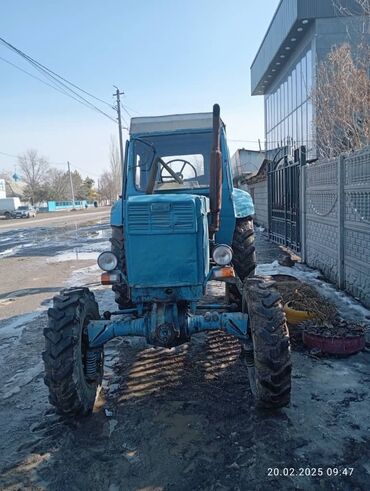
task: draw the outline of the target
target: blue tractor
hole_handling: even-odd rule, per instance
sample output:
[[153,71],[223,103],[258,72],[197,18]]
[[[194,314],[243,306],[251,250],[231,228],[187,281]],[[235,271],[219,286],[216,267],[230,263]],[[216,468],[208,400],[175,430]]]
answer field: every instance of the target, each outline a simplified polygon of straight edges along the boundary
[[[233,188],[230,161],[224,125],[220,118],[220,107],[215,105],[212,113],[132,118],[125,156],[122,196],[112,208],[111,221],[112,231],[111,250],[102,253],[98,259],[103,284],[112,285],[118,306],[118,310],[101,315],[93,293],[86,288],[65,289],[53,299],[53,307],[48,310],[48,326],[44,331],[46,347],[43,356],[45,364],[45,382],[49,389],[49,400],[60,413],[71,416],[85,415],[91,412],[103,378],[104,344],[117,336],[143,336],[151,345],[169,348],[188,342],[191,336],[204,331],[223,330],[241,341],[241,356],[247,369],[251,389],[258,407],[277,408],[288,405],[290,400],[291,370],[289,335],[280,298],[271,279],[253,276],[256,267],[253,222],[254,206],[248,192]],[[207,283],[214,280],[226,283],[226,298],[230,300],[221,305],[203,305],[199,302],[204,295]]]

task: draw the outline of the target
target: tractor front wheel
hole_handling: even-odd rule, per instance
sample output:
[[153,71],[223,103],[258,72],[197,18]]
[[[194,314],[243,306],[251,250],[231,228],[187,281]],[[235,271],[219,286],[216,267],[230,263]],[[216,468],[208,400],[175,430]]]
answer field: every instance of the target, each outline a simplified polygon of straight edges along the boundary
[[[123,227],[114,226],[112,229],[111,246],[111,250],[116,256],[118,260],[118,269],[126,275],[126,263],[124,245]],[[115,300],[121,310],[132,307],[131,301],[129,297],[129,290],[127,285],[123,283],[112,285],[112,289],[115,294]]]
[[246,358],[251,384],[251,388],[254,395],[257,407],[274,409],[286,406],[290,403],[291,381],[291,366],[289,334],[280,294],[274,288],[274,282],[270,279],[255,277],[246,280],[243,291],[243,310],[247,310],[249,318],[249,325],[251,336],[251,345],[245,347],[244,354]]
[[55,406],[58,412],[68,416],[80,416],[87,415],[92,411],[97,393],[101,386],[103,374],[103,351],[96,350],[92,351],[88,349],[88,341],[86,327],[89,321],[100,319],[99,310],[93,294],[86,288],[73,288],[64,290],[53,299],[53,307],[48,310],[48,327],[44,329],[45,349],[43,356],[45,367],[45,382],[49,389],[49,402]]

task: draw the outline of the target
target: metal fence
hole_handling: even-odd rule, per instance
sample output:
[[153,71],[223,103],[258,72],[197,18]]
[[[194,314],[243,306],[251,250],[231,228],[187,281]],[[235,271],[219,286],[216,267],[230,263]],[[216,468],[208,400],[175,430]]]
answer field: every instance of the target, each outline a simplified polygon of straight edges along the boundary
[[303,146],[300,152],[296,152],[293,160],[285,156],[277,162],[273,161],[269,163],[268,176],[268,194],[269,238],[277,243],[285,245],[298,253],[301,247],[300,205],[300,180],[301,166],[305,161],[305,150]]
[[361,151],[332,160],[318,162],[302,167],[301,178],[301,217],[302,258],[305,263],[312,267],[320,269],[327,278],[362,301],[365,305],[370,306],[370,147]]

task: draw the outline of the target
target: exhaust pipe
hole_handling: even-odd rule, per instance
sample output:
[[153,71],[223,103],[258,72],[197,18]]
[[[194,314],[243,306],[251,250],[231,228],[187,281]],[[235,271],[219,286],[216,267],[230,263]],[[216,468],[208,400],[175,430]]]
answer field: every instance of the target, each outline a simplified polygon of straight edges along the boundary
[[220,137],[221,122],[220,119],[220,106],[216,103],[213,107],[213,141],[210,164],[210,209],[211,213],[210,230],[210,239],[214,241],[214,235],[220,228],[220,213],[222,201],[222,169],[221,160]]

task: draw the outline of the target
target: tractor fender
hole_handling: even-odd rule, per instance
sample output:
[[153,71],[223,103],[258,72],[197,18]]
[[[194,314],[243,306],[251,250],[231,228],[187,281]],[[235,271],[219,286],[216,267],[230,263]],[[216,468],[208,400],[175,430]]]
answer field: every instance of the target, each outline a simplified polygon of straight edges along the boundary
[[118,226],[123,226],[123,202],[122,198],[120,198],[112,205],[111,212],[111,226],[115,226],[120,227]]
[[255,213],[255,209],[251,195],[248,192],[238,188],[233,188],[232,197],[234,206],[235,218],[244,218],[249,216],[253,216]]

